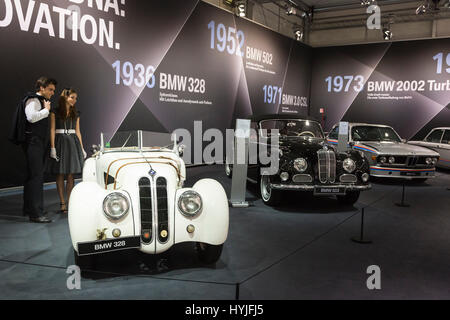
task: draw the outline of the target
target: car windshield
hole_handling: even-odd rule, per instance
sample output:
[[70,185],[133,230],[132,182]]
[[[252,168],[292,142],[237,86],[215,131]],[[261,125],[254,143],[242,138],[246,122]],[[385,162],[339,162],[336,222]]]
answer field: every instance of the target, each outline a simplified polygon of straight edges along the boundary
[[324,137],[322,129],[319,123],[314,121],[298,119],[291,120],[289,119],[275,119],[271,120],[262,120],[260,123],[260,127],[262,130],[262,137],[269,137],[273,135],[272,130],[278,130],[278,134],[283,137],[302,137],[306,138],[310,137],[317,138],[322,138]]
[[171,134],[167,133],[151,132],[147,131],[135,130],[133,131],[120,131],[113,133],[102,133],[101,136],[102,145],[105,151],[111,150],[132,151],[139,151],[145,148],[173,148],[173,142]]
[[352,139],[355,141],[376,141],[397,142],[401,142],[401,139],[393,129],[389,127],[365,126],[356,126],[352,128]]

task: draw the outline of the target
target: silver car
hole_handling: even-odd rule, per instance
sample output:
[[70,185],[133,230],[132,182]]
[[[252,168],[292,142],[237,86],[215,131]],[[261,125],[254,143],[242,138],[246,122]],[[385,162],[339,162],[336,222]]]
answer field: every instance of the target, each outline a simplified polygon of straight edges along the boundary
[[439,162],[435,165],[438,167],[445,168],[450,168],[450,127],[442,127],[440,128],[436,128],[432,130],[426,137],[423,141],[410,141],[407,143],[411,144],[426,147],[432,149],[440,154]]
[[[409,144],[399,136],[393,128],[389,126],[383,125],[359,123],[349,123],[349,143],[351,147],[364,153],[370,164],[370,175],[374,177],[408,178],[425,180],[435,176],[435,166],[439,158],[439,154],[429,149],[422,147]],[[328,142],[334,144],[338,144],[338,134],[339,126],[335,125],[328,135]]]

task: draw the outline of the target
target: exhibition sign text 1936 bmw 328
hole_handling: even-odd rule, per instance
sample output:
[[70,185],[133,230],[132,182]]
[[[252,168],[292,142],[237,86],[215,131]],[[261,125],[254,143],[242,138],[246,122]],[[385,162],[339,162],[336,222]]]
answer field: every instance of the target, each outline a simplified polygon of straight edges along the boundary
[[[279,171],[275,174],[269,175],[261,174],[262,165],[258,160],[248,165],[248,180],[255,183],[259,183],[261,197],[264,203],[270,205],[279,205],[283,190],[310,192],[317,196],[337,196],[338,201],[344,204],[353,204],[358,200],[360,192],[371,188],[369,181],[369,166],[367,161],[361,153],[350,148],[343,152],[338,152],[337,148],[326,141],[321,125],[315,119],[290,115],[284,115],[277,114],[251,117],[252,134],[249,140],[250,147],[255,144],[258,150],[264,144],[271,144],[275,135],[279,142]],[[232,164],[226,164],[225,170],[228,176],[232,177]]]
[[149,147],[156,144],[156,135],[149,132],[134,131],[116,133],[111,141],[104,143],[106,137],[102,134],[99,149],[92,157],[86,160],[83,170],[82,182],[76,185],[70,197],[69,210],[69,225],[76,263],[82,268],[90,268],[95,257],[104,252],[136,248],[145,253],[152,254],[162,253],[177,243],[192,242],[196,244],[198,256],[201,261],[208,264],[215,263],[219,258],[228,233],[229,219],[228,201],[222,185],[213,179],[201,179],[190,188],[183,187],[186,176],[186,168],[182,157],[182,147],[177,145],[175,137],[165,139],[171,144],[164,147]]

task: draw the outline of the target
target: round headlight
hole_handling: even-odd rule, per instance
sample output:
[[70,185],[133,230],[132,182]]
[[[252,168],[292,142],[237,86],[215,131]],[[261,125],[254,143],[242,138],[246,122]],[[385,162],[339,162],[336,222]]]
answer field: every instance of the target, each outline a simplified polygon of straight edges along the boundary
[[386,163],[387,160],[386,157],[382,156],[384,157],[380,157],[379,160],[381,163]]
[[395,158],[391,156],[391,158],[390,156],[388,160],[389,162],[391,164],[395,163]]
[[352,173],[356,169],[356,165],[354,160],[350,158],[346,158],[343,162],[343,166],[344,170],[348,172],[348,173]]
[[201,212],[202,208],[202,200],[200,195],[196,192],[192,190],[190,190],[183,193],[182,193],[178,201],[178,206],[182,214],[188,217],[193,217],[197,215]]
[[297,158],[296,160],[295,158],[293,165],[295,169],[299,172],[303,172],[306,171],[307,167],[308,167],[308,163],[307,163],[306,159],[302,158]]
[[280,177],[282,181],[287,181],[289,178],[289,174],[286,172],[282,172],[280,175]]
[[120,193],[110,193],[104,200],[103,203],[103,208],[104,212],[108,218],[115,220],[121,219],[124,215],[125,216],[129,209],[129,203],[127,198]]
[[434,165],[438,162],[438,158],[433,158],[432,161],[433,166]]
[[428,157],[425,159],[426,164],[428,164],[428,165],[432,164],[433,161],[432,158]]

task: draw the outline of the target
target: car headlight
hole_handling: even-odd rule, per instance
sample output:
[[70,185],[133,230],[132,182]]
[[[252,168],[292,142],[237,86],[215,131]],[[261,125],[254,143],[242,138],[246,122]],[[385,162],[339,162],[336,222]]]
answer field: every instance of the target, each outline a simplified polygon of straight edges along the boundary
[[426,164],[430,165],[431,163],[432,165],[433,159],[429,157],[428,157],[425,159]]
[[382,163],[386,163],[387,160],[386,157],[383,156],[379,158],[379,161]]
[[202,210],[202,200],[200,195],[196,192],[192,190],[188,190],[181,194],[178,201],[178,206],[182,214],[188,217],[193,217],[199,214]]
[[344,170],[348,172],[348,173],[352,173],[356,169],[356,165],[354,160],[350,158],[346,158],[343,162],[343,166]]
[[389,162],[391,164],[395,163],[395,157],[391,156],[391,158],[390,156],[388,160]]
[[295,169],[299,172],[305,172],[308,166],[306,159],[302,158],[297,158],[296,160],[295,158],[293,165]]
[[433,166],[434,165],[438,162],[438,158],[433,158],[432,161]]
[[103,208],[104,212],[108,218],[115,220],[121,219],[124,215],[125,216],[129,209],[129,203],[127,198],[120,193],[117,192],[109,194],[104,200],[103,203]]

